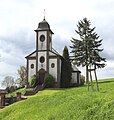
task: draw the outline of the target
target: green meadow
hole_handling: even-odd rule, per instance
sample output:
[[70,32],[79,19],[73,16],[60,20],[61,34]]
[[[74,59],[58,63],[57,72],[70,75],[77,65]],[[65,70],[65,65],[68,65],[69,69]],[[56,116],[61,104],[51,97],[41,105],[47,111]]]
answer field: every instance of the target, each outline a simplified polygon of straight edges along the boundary
[[[96,90],[93,92],[90,86],[90,91],[87,91],[87,86],[85,85],[81,87],[70,88],[66,89],[46,89],[42,91],[41,91],[35,95],[31,96],[28,96],[27,99],[13,104],[4,108],[5,109],[0,110],[0,120],[114,120],[114,78],[110,79],[100,80],[99,82],[99,86],[100,90],[98,93]],[[95,88],[95,83],[94,86]]]

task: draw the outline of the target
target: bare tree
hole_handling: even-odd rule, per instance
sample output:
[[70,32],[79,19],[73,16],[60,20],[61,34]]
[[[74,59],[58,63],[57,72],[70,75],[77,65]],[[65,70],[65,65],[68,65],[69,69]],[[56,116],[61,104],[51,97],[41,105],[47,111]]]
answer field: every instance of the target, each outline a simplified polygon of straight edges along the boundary
[[14,86],[15,85],[14,78],[11,76],[6,76],[2,82],[2,85],[6,87],[6,88],[9,87]]
[[26,85],[27,77],[27,72],[26,67],[22,66],[20,66],[19,70],[18,68],[18,72],[19,78],[17,80],[18,84],[22,87],[24,87]]

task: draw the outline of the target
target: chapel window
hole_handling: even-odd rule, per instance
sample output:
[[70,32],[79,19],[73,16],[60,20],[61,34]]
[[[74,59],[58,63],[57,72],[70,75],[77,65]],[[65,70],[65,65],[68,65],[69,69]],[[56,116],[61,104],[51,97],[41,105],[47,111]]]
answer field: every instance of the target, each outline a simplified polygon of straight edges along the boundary
[[54,62],[53,64],[52,62],[51,67],[54,68],[55,66]]
[[44,63],[45,59],[42,55],[40,58],[40,62],[43,63]]
[[31,64],[31,69],[34,69],[34,64]]
[[45,41],[45,36],[43,35],[40,36],[40,41],[43,42]]

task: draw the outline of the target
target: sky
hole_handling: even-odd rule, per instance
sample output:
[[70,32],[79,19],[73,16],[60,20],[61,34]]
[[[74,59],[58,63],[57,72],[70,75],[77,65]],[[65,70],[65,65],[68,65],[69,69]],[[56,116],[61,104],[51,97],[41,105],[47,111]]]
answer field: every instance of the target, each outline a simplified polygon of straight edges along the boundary
[[[26,56],[35,50],[35,34],[34,30],[38,27],[38,23],[42,21],[44,17],[44,8],[45,10],[45,17],[47,21],[50,25],[51,29],[54,33],[53,38],[53,46],[61,55],[65,45],[69,47],[72,43],[70,41],[72,37],[76,38],[80,37],[76,34],[75,30],[77,29],[78,20],[79,21],[86,17],[87,19],[91,21],[91,27],[96,27],[95,31],[99,35],[102,40],[103,38],[102,44],[102,48],[104,49],[102,53],[102,56],[106,58],[107,62],[106,63],[106,67],[102,69],[97,70],[98,78],[99,79],[106,78],[110,78],[114,77],[113,73],[114,65],[114,52],[113,48],[114,44],[114,23],[113,25],[114,17],[114,0],[0,0],[0,84],[6,76],[13,76],[15,79],[19,77],[18,76],[17,69],[22,65],[26,66],[26,61],[25,56]],[[79,68],[83,75],[85,75],[85,69],[80,67],[81,68]],[[70,48],[69,51],[70,53]]]

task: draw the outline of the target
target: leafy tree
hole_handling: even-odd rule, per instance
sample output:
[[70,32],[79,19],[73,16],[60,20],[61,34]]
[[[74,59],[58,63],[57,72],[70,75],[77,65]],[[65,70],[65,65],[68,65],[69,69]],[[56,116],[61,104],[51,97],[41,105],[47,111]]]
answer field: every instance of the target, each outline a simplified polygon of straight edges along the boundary
[[20,66],[19,70],[18,68],[18,72],[19,78],[17,80],[18,82],[17,83],[22,87],[24,87],[26,85],[27,77],[27,72],[26,67],[22,66]]
[[55,79],[52,75],[48,74],[46,74],[44,79],[45,83],[45,87],[47,88],[51,88],[54,87]]
[[33,88],[34,86],[35,88],[36,84],[38,77],[37,75],[33,75],[32,77],[31,75],[30,84]]
[[11,76],[6,76],[2,82],[2,85],[6,87],[6,88],[9,87],[16,85],[15,84],[14,78]]
[[70,46],[72,49],[71,53],[73,53],[72,58],[72,59],[75,63],[78,66],[83,65],[81,66],[86,66],[86,81],[88,84],[88,88],[89,90],[88,71],[89,67],[94,66],[95,70],[97,68],[101,68],[105,67],[104,61],[105,63],[105,58],[103,58],[100,56],[100,52],[101,52],[104,50],[99,48],[102,44],[102,40],[100,39],[99,41],[99,37],[97,33],[95,31],[94,33],[95,27],[94,28],[90,28],[91,22],[85,18],[83,20],[79,21],[77,26],[78,30],[76,30],[76,33],[80,36],[80,40],[78,39],[72,38],[71,43],[72,41],[72,46]]

